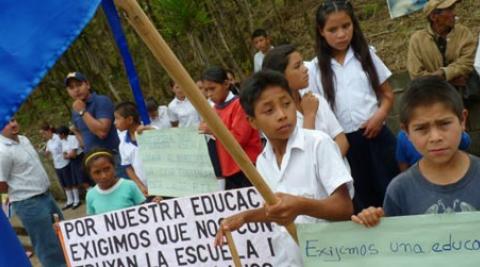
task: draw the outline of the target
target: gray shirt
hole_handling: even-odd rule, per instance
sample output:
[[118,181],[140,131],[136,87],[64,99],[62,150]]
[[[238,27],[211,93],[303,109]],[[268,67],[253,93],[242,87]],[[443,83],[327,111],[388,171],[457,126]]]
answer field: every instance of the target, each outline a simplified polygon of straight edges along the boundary
[[10,201],[14,202],[24,200],[43,193],[48,190],[50,183],[47,175],[36,151],[28,139],[24,136],[18,136],[19,142],[13,140],[0,135],[0,182],[6,182],[8,185],[8,192]]
[[480,159],[470,154],[470,166],[465,176],[455,183],[446,185],[439,185],[431,183],[420,173],[418,163],[396,177],[388,186],[384,202],[384,208],[386,216],[400,216],[409,215],[432,214],[460,212],[480,210]]

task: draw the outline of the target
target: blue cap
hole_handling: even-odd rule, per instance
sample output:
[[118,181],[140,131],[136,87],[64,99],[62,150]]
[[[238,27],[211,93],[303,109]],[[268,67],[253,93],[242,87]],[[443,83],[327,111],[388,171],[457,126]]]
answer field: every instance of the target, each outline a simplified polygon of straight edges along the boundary
[[68,86],[68,82],[70,79],[74,79],[80,81],[88,81],[86,77],[86,76],[79,72],[69,72],[64,80],[65,86]]

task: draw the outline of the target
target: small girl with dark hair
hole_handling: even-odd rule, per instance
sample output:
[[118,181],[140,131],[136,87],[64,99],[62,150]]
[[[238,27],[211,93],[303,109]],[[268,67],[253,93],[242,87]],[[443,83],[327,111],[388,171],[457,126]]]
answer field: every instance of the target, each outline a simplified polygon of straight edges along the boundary
[[78,164],[74,164],[75,159],[82,153],[81,148],[79,148],[79,143],[75,136],[70,134],[70,130],[65,126],[59,126],[56,131],[61,141],[61,145],[63,157],[68,163],[68,170],[61,174],[61,178],[60,178],[63,189],[64,188],[67,198],[67,202],[63,208],[64,209],[69,208],[76,209],[81,205],[79,193],[79,188],[83,182],[82,170],[80,169]]
[[368,45],[350,2],[345,0],[325,0],[318,8],[316,14],[316,49],[317,57],[308,65],[310,77],[309,89],[324,96],[332,108],[347,136],[350,147],[347,156],[355,183],[355,193],[354,204],[357,211],[370,206],[379,206],[383,203],[386,187],[394,176],[399,173],[395,158],[395,137],[385,125],[385,120],[393,105],[394,99],[394,94],[387,80],[392,74],[382,61]]
[[67,200],[66,204],[62,208],[65,209],[72,207],[73,203],[73,193],[71,187],[71,165],[69,159],[65,159],[62,148],[62,141],[57,133],[57,130],[52,126],[46,123],[41,126],[40,133],[43,139],[47,141],[45,149],[46,156],[51,156],[56,173],[60,183],[64,190]]
[[[204,89],[208,97],[214,104],[214,108],[217,113],[225,125],[247,154],[252,162],[255,163],[256,159],[262,148],[259,133],[256,129],[252,128],[243,109],[240,104],[239,98],[230,91],[231,84],[229,83],[226,71],[220,67],[214,66],[207,69],[204,73],[202,78]],[[225,177],[225,189],[233,189],[251,186],[251,184],[245,175],[229,154],[225,148],[220,142],[216,142],[216,149],[220,163],[222,177]],[[199,128],[201,132],[209,134],[211,133],[205,123],[202,123]]]
[[105,149],[93,149],[84,157],[84,167],[86,171],[95,182],[96,186],[89,190],[86,197],[87,208],[86,210],[88,215],[92,215],[104,213],[141,204],[145,201],[145,197],[133,181],[116,177],[114,159],[112,154],[113,153]]

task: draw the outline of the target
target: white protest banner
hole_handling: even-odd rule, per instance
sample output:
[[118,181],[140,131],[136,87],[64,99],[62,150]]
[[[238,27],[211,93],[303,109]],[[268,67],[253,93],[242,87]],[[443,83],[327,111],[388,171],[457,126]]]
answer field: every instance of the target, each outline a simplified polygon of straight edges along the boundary
[[139,152],[148,182],[148,186],[149,194],[154,195],[181,197],[194,195],[211,192],[218,190],[218,186],[210,160],[204,135],[199,134],[195,129],[187,128],[173,128],[169,129],[146,131],[138,136]]
[[[60,238],[67,259],[72,267],[107,267],[111,266],[148,267],[184,266],[210,267],[233,266],[232,258],[227,245],[220,247],[213,247],[214,237],[218,228],[220,219],[244,210],[261,207],[264,203],[257,191],[253,187],[237,190],[232,190],[164,201],[160,203],[151,203],[103,214],[67,221],[60,222]],[[250,267],[274,267],[271,263],[275,254],[272,245],[273,229],[271,224],[257,223],[248,223],[232,234],[243,266]]]

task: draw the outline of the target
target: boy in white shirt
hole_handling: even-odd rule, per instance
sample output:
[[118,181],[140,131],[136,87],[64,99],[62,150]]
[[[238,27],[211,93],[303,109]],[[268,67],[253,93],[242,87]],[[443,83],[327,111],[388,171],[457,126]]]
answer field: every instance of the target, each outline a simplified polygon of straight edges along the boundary
[[[241,91],[241,103],[253,127],[264,132],[268,140],[263,152],[258,156],[256,165],[258,170],[272,190],[276,192],[277,204],[243,212],[227,218],[223,220],[216,238],[216,244],[221,245],[225,231],[235,231],[247,222],[274,222],[281,225],[286,225],[292,223],[313,223],[325,220],[332,221],[347,220],[353,211],[353,205],[351,199],[353,195],[353,180],[343,161],[338,147],[329,136],[322,132],[304,129],[296,126],[296,108],[287,82],[280,73],[272,71],[260,71],[247,81]],[[276,253],[274,266],[303,266],[301,255],[298,245],[289,237],[286,231],[282,227],[273,241],[274,249]]]
[[200,117],[198,113],[183,92],[182,88],[177,84],[175,82],[171,81],[170,85],[176,97],[169,103],[168,108],[168,114],[172,127],[190,127],[197,128],[200,122]]
[[146,100],[146,105],[150,120],[150,125],[153,126],[158,129],[166,129],[171,127],[170,121],[168,115],[168,110],[167,106],[163,105],[159,105],[155,99],[154,98],[150,98]]
[[119,135],[120,138],[119,151],[121,158],[121,164],[126,168],[126,172],[129,178],[136,183],[138,187],[145,196],[148,196],[147,181],[144,172],[143,164],[139,156],[139,151],[135,133],[140,125],[140,117],[135,104],[129,101],[118,104],[115,108],[114,116],[115,118],[114,124],[117,129],[123,133]]
[[261,29],[256,29],[252,34],[252,41],[254,48],[258,51],[254,56],[254,72],[259,72],[262,68],[263,61],[266,54],[273,48],[271,45],[271,40],[266,31],[267,30]]

